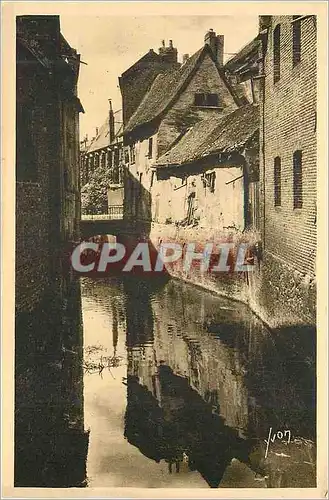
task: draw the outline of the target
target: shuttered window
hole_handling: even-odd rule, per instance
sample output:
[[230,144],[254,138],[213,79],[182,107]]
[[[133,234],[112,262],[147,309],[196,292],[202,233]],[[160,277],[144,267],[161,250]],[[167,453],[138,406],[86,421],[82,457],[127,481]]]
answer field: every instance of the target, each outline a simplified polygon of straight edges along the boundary
[[194,101],[194,105],[200,107],[219,107],[219,99],[218,94],[214,93],[196,93],[195,96]]

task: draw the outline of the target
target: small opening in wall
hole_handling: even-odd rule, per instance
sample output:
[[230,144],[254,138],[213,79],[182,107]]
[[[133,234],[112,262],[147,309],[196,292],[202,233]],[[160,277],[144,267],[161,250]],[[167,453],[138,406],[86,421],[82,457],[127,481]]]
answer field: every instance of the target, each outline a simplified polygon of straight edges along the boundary
[[280,32],[281,28],[279,23],[275,28],[273,34],[273,73],[274,83],[276,83],[280,78]]
[[302,208],[303,203],[302,188],[302,152],[303,151],[299,150],[294,152],[293,157],[293,197],[294,209]]
[[274,205],[277,206],[281,206],[281,158],[277,156],[274,160]]
[[301,58],[301,22],[302,21],[298,20],[301,16],[297,15],[298,16],[293,16],[293,20],[296,21],[292,23],[293,37],[293,66],[295,66],[300,62]]

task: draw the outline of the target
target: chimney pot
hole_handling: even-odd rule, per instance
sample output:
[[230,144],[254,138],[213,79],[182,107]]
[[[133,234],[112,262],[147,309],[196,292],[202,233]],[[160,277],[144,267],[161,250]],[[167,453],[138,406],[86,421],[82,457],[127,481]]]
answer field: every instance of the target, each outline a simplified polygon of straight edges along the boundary
[[216,35],[216,31],[215,33],[213,29],[209,29],[204,38],[205,45],[209,45],[217,62],[218,66],[223,66],[224,52],[224,35]]
[[173,41],[171,40],[169,40],[169,48],[173,48]]
[[98,135],[99,130],[97,126],[96,128],[96,138]]

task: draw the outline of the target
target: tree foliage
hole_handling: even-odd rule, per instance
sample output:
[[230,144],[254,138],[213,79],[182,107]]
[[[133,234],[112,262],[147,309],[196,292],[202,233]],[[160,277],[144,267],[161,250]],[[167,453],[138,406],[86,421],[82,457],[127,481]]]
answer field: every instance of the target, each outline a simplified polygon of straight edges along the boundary
[[107,191],[110,183],[110,168],[100,166],[93,172],[87,184],[83,186],[81,191],[82,213],[87,215],[88,214],[102,214],[107,213],[108,209]]

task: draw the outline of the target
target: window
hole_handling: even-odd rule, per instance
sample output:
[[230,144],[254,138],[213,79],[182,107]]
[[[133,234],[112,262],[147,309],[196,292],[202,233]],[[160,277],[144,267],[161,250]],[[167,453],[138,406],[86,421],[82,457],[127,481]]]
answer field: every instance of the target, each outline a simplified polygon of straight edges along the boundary
[[37,182],[37,168],[36,153],[34,133],[34,125],[32,105],[24,103],[17,103],[16,116],[16,175],[17,181],[22,181]]
[[293,158],[293,203],[294,209],[302,208],[303,199],[302,198],[302,151],[294,151]]
[[152,158],[153,154],[153,138],[149,138],[148,145],[148,157],[151,158]]
[[154,169],[151,174],[150,188],[152,188],[154,183],[155,173]]
[[203,182],[205,189],[207,186],[212,194],[215,190],[215,184],[216,174],[215,172],[211,172],[204,175],[203,180]]
[[293,16],[293,21],[292,25],[293,33],[293,66],[295,66],[300,62],[301,58],[301,21],[298,19],[302,16]]
[[135,163],[136,159],[135,150],[135,144],[131,145],[130,146],[130,161],[131,163]]
[[114,151],[114,163],[113,161],[114,165],[112,166],[118,166],[120,157],[119,153],[120,153],[118,148],[117,147]]
[[281,206],[281,158],[277,156],[274,160],[274,205],[277,206]]
[[111,168],[112,166],[112,152],[111,150],[107,150],[107,168]]
[[273,71],[274,83],[276,83],[280,78],[280,25],[277,25],[274,30],[273,35]]
[[129,162],[129,150],[130,149],[126,148],[124,150],[124,160],[125,164],[128,164]]
[[101,167],[104,168],[106,167],[106,154],[107,153],[103,152],[101,154]]
[[194,105],[200,107],[219,107],[219,101],[218,94],[214,93],[196,93],[194,97]]

